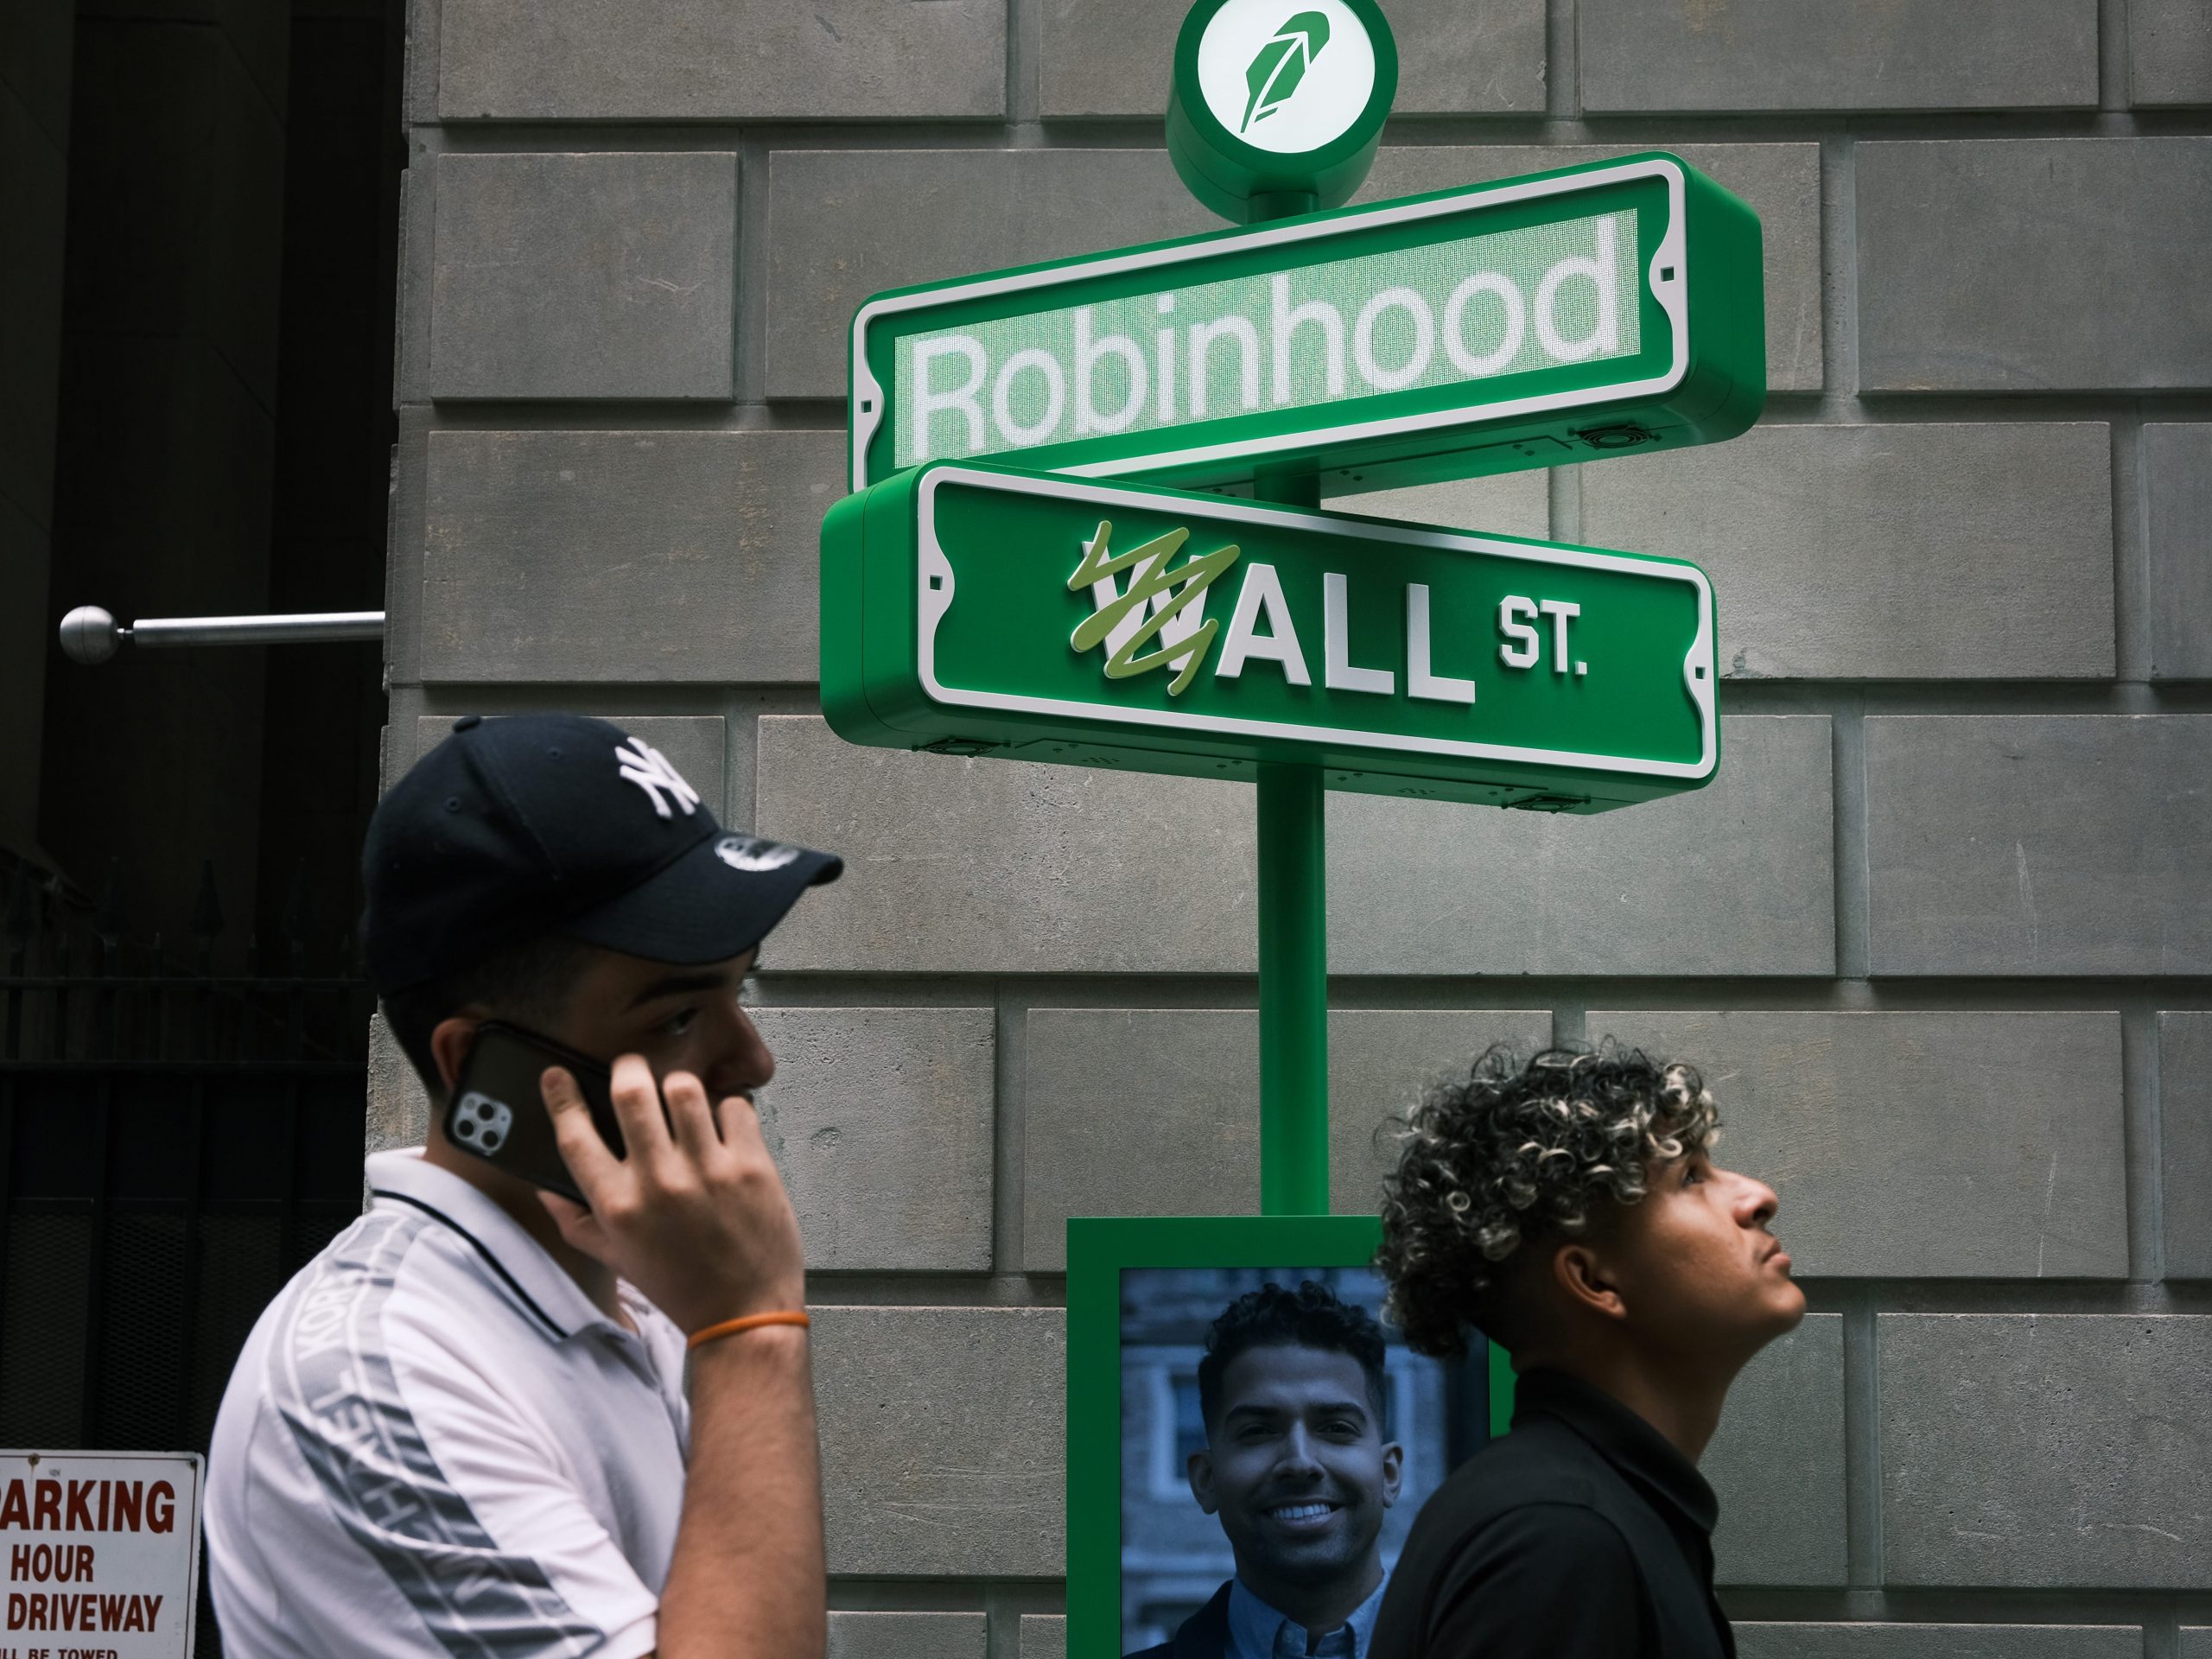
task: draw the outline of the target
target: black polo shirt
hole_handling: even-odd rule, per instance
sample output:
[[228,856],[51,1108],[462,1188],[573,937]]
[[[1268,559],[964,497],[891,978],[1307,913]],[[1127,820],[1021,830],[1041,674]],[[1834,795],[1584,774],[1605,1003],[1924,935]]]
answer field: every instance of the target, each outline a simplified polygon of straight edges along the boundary
[[1734,1659],[1732,1635],[1713,1595],[1710,1535],[1719,1509],[1709,1484],[1656,1428],[1605,1392],[1557,1370],[1535,1370],[1518,1378],[1511,1432],[1465,1462],[1422,1507],[1392,1576],[1374,1634],[1370,1659]]

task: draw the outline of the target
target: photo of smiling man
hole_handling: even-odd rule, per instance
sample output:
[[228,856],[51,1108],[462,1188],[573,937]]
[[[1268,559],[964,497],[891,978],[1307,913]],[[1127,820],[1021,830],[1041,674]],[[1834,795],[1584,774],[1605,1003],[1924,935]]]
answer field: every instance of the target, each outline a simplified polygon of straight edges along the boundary
[[[1233,1574],[1140,1659],[1271,1659],[1289,1654],[1363,1659],[1387,1576],[1383,1551],[1386,1519],[1404,1494],[1407,1449],[1392,1436],[1393,1389],[1385,1333],[1373,1314],[1325,1282],[1283,1274],[1237,1295],[1210,1322],[1195,1370],[1196,1435],[1186,1437],[1179,1473],[1199,1512],[1216,1522],[1233,1558]],[[1407,1376],[1414,1397],[1439,1393]]]

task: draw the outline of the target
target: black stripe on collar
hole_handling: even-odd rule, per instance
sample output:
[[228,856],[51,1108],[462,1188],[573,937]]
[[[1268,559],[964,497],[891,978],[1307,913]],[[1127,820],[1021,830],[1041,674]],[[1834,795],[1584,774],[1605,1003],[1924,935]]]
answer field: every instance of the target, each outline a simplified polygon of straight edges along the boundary
[[521,1302],[556,1338],[565,1340],[571,1333],[563,1328],[539,1306],[486,1244],[448,1214],[413,1197],[387,1189],[371,1188],[372,1197],[390,1199],[412,1207],[434,1218],[467,1241]]

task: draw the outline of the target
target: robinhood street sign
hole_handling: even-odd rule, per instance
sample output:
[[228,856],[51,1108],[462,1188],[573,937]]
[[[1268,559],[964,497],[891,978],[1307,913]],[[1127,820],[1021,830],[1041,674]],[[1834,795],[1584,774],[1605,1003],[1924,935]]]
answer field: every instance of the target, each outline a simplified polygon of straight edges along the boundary
[[[1751,208],[1677,158],[1657,153],[887,293],[861,306],[851,334],[851,486],[859,490],[925,461],[994,458],[1027,469],[1217,487],[1269,475],[1317,473],[1325,496],[1567,462],[1633,446],[1674,448],[1733,437],[1755,420],[1765,395],[1759,224]],[[1281,58],[1260,79],[1253,115],[1281,80]],[[1309,77],[1344,39],[1332,31]]]
[[834,729],[854,742],[1214,777],[1252,777],[1262,761],[1319,767],[1330,788],[1589,813],[1700,786],[1718,764],[1713,595],[1701,571],[1684,563],[1166,490],[946,463],[904,474],[834,506],[823,530],[823,703]]

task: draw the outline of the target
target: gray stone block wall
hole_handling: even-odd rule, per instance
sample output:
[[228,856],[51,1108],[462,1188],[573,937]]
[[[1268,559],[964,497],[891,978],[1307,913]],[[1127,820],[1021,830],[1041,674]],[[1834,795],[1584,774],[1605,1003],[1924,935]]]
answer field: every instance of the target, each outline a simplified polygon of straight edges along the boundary
[[763,1129],[793,1197],[810,1266],[821,1270],[983,1272],[992,1261],[994,1020],[990,1008],[778,1007],[759,1009],[756,1023],[782,1074],[758,1096]]
[[817,672],[816,533],[820,515],[842,491],[842,437],[814,431],[451,431],[432,433],[424,478],[428,499],[421,547],[421,674],[425,682],[810,682]]
[[1794,1332],[1756,1357],[1732,1389],[1720,1427],[1700,1465],[1719,1502],[1722,1517],[1713,1536],[1716,1582],[1731,1586],[1840,1586],[1848,1582],[1847,1491],[1843,1318],[1836,1313],[1813,1313]]
[[2168,1011],[2158,1014],[2156,1062],[2160,1082],[2162,1178],[2164,1205],[2164,1248],[2167,1274],[2177,1279],[2212,1280],[2212,1011]]
[[1871,967],[1877,975],[2204,975],[2212,971],[2212,887],[2200,879],[2212,854],[2212,812],[2206,810],[2212,715],[1882,716],[1867,720],[1865,734]]
[[714,153],[442,155],[435,159],[430,395],[438,399],[723,399],[732,396],[737,156]]
[[[1395,111],[1407,115],[1531,115],[1543,111],[1546,96],[1546,9],[1541,0],[1505,0],[1472,9],[1456,0],[1398,0],[1388,13],[1401,53],[1400,80]],[[1179,0],[1046,0],[1041,12],[1040,112],[1045,118],[1109,117],[1158,122],[1177,33],[1189,8]]]
[[1878,111],[2063,108],[2092,110],[2097,104],[2097,7],[2092,0],[1862,0],[1810,8],[1788,0],[1745,0],[1721,9],[1637,0],[1585,0],[1580,10],[1580,87],[1582,106],[1590,112]]
[[698,0],[643,7],[609,5],[595,0],[443,0],[436,51],[436,111],[444,120],[785,121],[995,118],[1005,110],[1006,11],[988,0],[828,0],[800,8],[760,0],[729,4]]
[[1821,976],[1833,972],[1834,925],[1831,721],[1821,715],[1724,715],[1721,766],[1714,782],[1696,791],[1600,817],[1550,817],[1531,828],[1514,816],[1361,795],[1333,796],[1328,812],[1332,845],[1362,849],[1332,872],[1332,963],[1338,973],[1381,975],[1660,975]]
[[[1722,597],[1720,651],[1723,676],[1832,680],[2108,677],[2114,667],[2110,434],[2101,423],[1910,424],[1764,426],[1732,442],[1580,467],[1582,537],[1592,544],[1688,558],[1704,568]],[[1948,549],[1942,561],[1926,556],[1931,539]]]
[[[1945,1624],[1898,1623],[1887,1624],[1738,1622],[1735,1626],[1740,1659],[2142,1659],[2144,1642],[2140,1627],[2094,1624]],[[2183,1659],[2194,1659],[2184,1644]]]
[[2134,0],[2129,10],[2129,100],[2138,107],[2212,105],[2212,13],[2192,0]]
[[[1257,1015],[1249,1009],[1035,1009],[1026,1020],[1022,1268],[1033,1273],[1065,1270],[1065,1222],[1070,1216],[1257,1213],[1259,1113]],[[1342,1011],[1331,1014],[1332,1171],[1336,1207],[1344,1212],[1375,1207],[1390,1117],[1418,1099],[1422,1085],[1499,1041],[1527,1052],[1549,1042],[1553,1025],[1548,1011]],[[1134,1053],[1147,1057],[1142,1073],[1133,1077],[1118,1060]]]
[[1057,1578],[1064,1570],[1065,1320],[1057,1308],[835,1306],[816,1310],[814,1370],[823,1458],[829,1564],[833,1575],[862,1577]]
[[[1249,791],[1236,784],[1032,768],[849,746],[814,717],[769,716],[760,723],[757,805],[762,832],[846,854],[847,877],[798,912],[779,935],[779,961],[830,971],[1249,972],[1256,957],[1250,869],[1255,855]],[[1707,789],[1624,812],[1541,820],[1357,794],[1332,797],[1327,814],[1332,842],[1363,849],[1334,871],[1330,916],[1332,969],[1352,975],[1659,972],[1820,974],[1833,967],[1829,722],[1809,715],[1725,719],[1722,770]],[[1154,849],[1166,840],[1222,874],[1160,904]],[[918,856],[918,835],[960,854]],[[1507,859],[1516,868],[1512,884],[1484,877]]]
[[2149,565],[2147,588],[2152,625],[2150,672],[2154,679],[2212,680],[2212,423],[2147,424],[2143,431],[2143,466]]
[[[1743,1375],[1705,1464],[1724,1504],[1716,1556],[1746,1659],[2212,1659],[2212,1541],[2204,1516],[2212,1217],[2212,30],[2200,0],[1388,0],[1407,60],[1399,111],[1359,201],[1666,147],[1749,200],[1763,219],[1769,403],[1759,428],[1730,445],[1337,500],[1344,510],[1693,558],[1714,578],[1722,639],[1724,760],[1709,789],[1589,820],[1341,796],[1329,803],[1333,1200],[1374,1203],[1382,1121],[1486,1044],[1622,1036],[1701,1064],[1728,1121],[1720,1158],[1771,1180],[1813,1316]],[[1252,798],[1242,786],[849,747],[818,715],[817,528],[844,484],[845,341],[854,308],[879,289],[1212,229],[1167,164],[1157,124],[1177,0],[416,1],[410,25],[387,774],[461,713],[575,707],[634,722],[739,826],[839,849],[849,863],[775,935],[754,992],[781,1071],[762,1098],[813,1254],[836,1656],[1059,1659],[1066,1216],[1255,1208],[1257,1201]],[[380,1143],[420,1136],[421,1094],[385,1039],[372,1083]],[[0,119],[60,142],[35,90]],[[211,334],[242,312],[208,296]]]
[[[1774,1226],[1801,1275],[1864,1279],[2125,1278],[2127,1269],[2121,1021],[2117,1013],[2082,1011],[1652,1013],[1591,1010],[1586,1027],[1697,1065],[1722,1103],[1724,1134],[1719,1161],[1766,1180],[1781,1202]],[[1842,1155],[1853,1145],[1880,1148],[1874,1158]]]
[[369,1049],[365,1150],[372,1153],[422,1145],[427,1140],[431,1107],[426,1090],[380,1011],[372,1017]]
[[988,1646],[988,1621],[982,1612],[840,1611],[833,1611],[829,1619],[828,1659],[984,1659]]
[[2212,137],[2177,136],[1866,143],[1855,157],[1860,376],[1869,391],[2161,391],[2201,386],[2212,378],[2212,292],[2199,280],[2202,227],[2212,219]]
[[[760,719],[757,738],[757,827],[779,839],[839,850],[847,859],[845,876],[802,905],[775,935],[779,963],[819,973],[1249,973],[1255,959],[1249,868],[1255,855],[1249,792],[1231,783],[1120,776],[1098,770],[1012,766],[845,745],[817,715],[773,715]],[[1163,844],[1217,876],[1163,890],[1156,857]]]
[[2212,1358],[2212,1318],[2196,1316],[1893,1314],[1878,1318],[1885,1561],[1890,1582],[1912,1586],[2043,1587],[2049,1585],[2200,1591],[2212,1581],[2212,1519],[2203,1503],[2204,1446],[2212,1440],[2212,1393],[2202,1383]]

